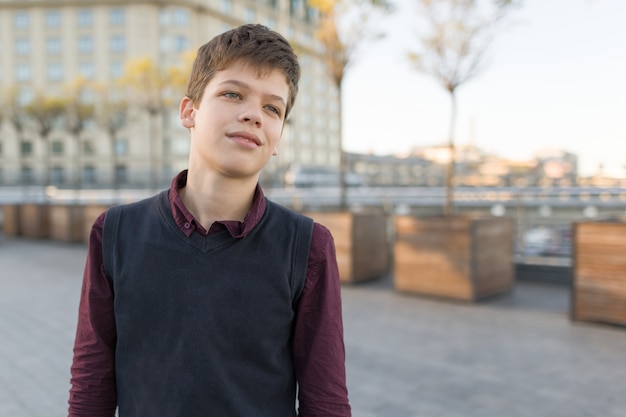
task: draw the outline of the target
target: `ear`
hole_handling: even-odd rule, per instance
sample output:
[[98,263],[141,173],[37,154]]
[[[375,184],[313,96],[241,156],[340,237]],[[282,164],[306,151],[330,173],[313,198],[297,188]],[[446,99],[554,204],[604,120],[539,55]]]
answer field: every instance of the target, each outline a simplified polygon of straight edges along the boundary
[[182,126],[189,129],[195,126],[195,109],[193,101],[189,97],[185,96],[181,101],[179,110],[180,116],[180,121]]

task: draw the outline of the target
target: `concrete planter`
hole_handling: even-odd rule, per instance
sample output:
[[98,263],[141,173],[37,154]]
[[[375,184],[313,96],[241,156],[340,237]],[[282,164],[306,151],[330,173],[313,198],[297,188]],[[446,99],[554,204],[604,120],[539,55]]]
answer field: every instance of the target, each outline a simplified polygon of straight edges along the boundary
[[19,229],[22,236],[29,238],[48,238],[50,233],[50,225],[49,210],[50,206],[48,204],[32,203],[25,203],[20,205],[19,216]]
[[83,212],[83,221],[82,240],[85,244],[89,242],[89,238],[93,224],[98,217],[105,211],[110,207],[110,205],[98,204],[94,204],[90,205],[85,205]]
[[328,212],[310,212],[304,213],[329,229],[334,237],[341,283],[350,284],[381,278],[388,273],[389,265],[389,251],[386,216],[382,211],[355,213],[346,211]]
[[478,218],[467,216],[443,216],[429,217],[397,216],[395,220],[396,232],[396,239],[394,247],[394,286],[397,291],[468,301],[474,301],[508,291],[512,288],[514,281],[513,250],[513,239],[514,227],[512,219],[501,217]]
[[606,323],[620,325],[626,325],[626,219],[619,221],[603,221],[574,223],[573,228],[574,247],[573,260],[572,318],[575,320]]
[[7,236],[18,236],[21,234],[20,225],[20,204],[7,204],[2,207],[3,217],[3,233]]
[[66,242],[80,242],[83,240],[84,220],[84,206],[80,205],[55,204],[50,206],[50,237],[52,240]]

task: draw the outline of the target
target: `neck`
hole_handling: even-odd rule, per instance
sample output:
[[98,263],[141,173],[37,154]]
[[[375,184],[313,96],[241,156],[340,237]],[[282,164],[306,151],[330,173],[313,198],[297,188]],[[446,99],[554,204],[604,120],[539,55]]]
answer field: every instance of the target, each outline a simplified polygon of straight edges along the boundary
[[181,197],[186,207],[196,219],[207,231],[215,221],[232,220],[243,221],[251,206],[257,182],[256,179],[230,179],[222,177],[216,178],[189,170],[186,186],[180,190]]

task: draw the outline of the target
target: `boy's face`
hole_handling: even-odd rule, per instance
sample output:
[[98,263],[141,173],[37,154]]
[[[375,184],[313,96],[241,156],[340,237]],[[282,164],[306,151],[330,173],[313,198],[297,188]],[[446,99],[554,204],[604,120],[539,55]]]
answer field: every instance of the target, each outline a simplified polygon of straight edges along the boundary
[[205,88],[203,96],[199,103],[194,103],[186,97],[181,101],[180,112],[182,126],[190,129],[191,135],[190,158],[190,167],[201,167],[231,178],[243,178],[256,177],[272,155],[276,153],[282,131],[289,89],[285,76],[277,69],[260,78],[255,68],[239,63],[234,63],[227,68],[216,72]]

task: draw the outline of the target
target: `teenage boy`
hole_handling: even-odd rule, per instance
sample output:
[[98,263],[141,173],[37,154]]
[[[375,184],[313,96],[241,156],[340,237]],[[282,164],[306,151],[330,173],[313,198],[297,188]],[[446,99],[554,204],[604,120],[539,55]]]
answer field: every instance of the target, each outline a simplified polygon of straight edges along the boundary
[[217,36],[199,49],[186,94],[180,104],[180,121],[190,132],[189,167],[174,178],[170,189],[143,201],[110,209],[96,220],[91,233],[80,303],[69,402],[69,417],[114,416],[116,407],[120,417],[350,417],[345,378],[345,357],[339,281],[333,240],[327,228],[266,199],[257,181],[261,170],[276,152],[286,120],[297,94],[300,71],[294,51],[282,36],[261,25],[246,25]]

